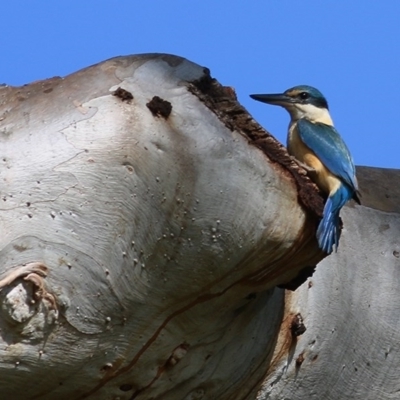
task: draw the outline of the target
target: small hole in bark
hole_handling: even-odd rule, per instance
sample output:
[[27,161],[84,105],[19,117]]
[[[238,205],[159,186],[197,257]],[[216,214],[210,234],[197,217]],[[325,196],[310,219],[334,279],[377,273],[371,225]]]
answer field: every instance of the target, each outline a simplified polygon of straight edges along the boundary
[[118,388],[122,391],[125,391],[123,392],[129,391],[133,389],[133,385],[131,384],[123,384]]
[[101,370],[102,372],[112,369],[113,365],[112,363],[109,363],[105,364],[105,365],[101,367]]
[[302,335],[306,330],[306,328],[304,324],[303,319],[300,313],[297,313],[293,318],[290,327],[291,332],[294,337],[296,337]]
[[146,104],[147,106],[154,116],[158,117],[162,116],[165,120],[166,119],[168,118],[172,110],[172,106],[170,102],[164,100],[157,96],[154,96],[151,101]]
[[299,368],[302,364],[304,361],[304,354],[303,353],[299,354],[299,355],[296,360],[296,367]]
[[128,91],[120,87],[117,87],[119,88],[115,91],[113,93],[114,96],[119,98],[123,101],[129,102],[134,98],[132,94]]

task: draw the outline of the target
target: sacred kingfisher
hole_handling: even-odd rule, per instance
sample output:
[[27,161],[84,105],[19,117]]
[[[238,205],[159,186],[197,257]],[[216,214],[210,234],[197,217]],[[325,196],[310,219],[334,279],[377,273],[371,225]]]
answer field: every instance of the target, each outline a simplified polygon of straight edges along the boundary
[[328,196],[324,209],[322,219],[318,226],[316,235],[319,247],[329,255],[333,250],[334,245],[337,252],[341,230],[340,225],[339,212],[346,202],[352,198],[360,204],[359,195],[354,163],[348,148],[335,128],[328,110],[328,105],[327,101],[320,91],[310,86],[302,85],[291,88],[280,94],[261,94],[249,95],[255,100],[270,104],[284,107],[289,113],[291,118],[287,141],[288,152],[311,171],[310,175],[322,192]]

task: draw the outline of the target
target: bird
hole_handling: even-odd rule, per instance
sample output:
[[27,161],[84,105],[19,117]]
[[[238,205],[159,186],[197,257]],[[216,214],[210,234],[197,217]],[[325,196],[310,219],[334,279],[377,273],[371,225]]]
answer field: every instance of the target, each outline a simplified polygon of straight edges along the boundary
[[316,237],[320,249],[329,254],[338,248],[341,231],[339,214],[341,209],[350,199],[354,199],[357,203],[361,205],[354,161],[347,146],[334,126],[330,114],[327,100],[319,90],[311,86],[305,85],[300,85],[291,88],[282,93],[276,94],[253,94],[249,96],[253,99],[268,104],[281,106],[289,112],[291,118],[288,131],[287,144],[288,153],[298,161],[309,173],[310,177],[327,197],[324,207],[322,218],[317,228]]

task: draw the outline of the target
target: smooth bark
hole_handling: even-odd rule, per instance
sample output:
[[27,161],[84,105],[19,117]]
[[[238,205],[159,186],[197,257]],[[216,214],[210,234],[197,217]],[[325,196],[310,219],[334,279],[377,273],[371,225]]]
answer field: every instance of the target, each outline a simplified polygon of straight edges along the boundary
[[3,398],[34,399],[253,399],[270,364],[281,325],[285,292],[273,288],[289,282],[305,267],[313,267],[323,257],[316,244],[315,231],[323,202],[315,187],[288,156],[285,150],[239,106],[231,89],[222,87],[210,77],[208,70],[179,57],[164,55],[144,55],[116,58],[88,68],[64,78],[55,78],[18,88],[0,87],[0,132],[2,199],[0,205],[0,266],[1,276],[0,357],[0,388]]

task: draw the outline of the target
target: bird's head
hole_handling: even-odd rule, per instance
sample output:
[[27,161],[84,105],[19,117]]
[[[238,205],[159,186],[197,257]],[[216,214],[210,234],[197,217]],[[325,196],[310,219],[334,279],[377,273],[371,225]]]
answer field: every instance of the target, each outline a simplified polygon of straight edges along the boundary
[[327,101],[320,91],[313,87],[305,85],[300,85],[289,89],[282,93],[278,94],[258,94],[250,95],[251,98],[258,101],[274,105],[278,105],[284,107],[291,115],[292,119],[297,120],[302,118],[306,118],[313,122],[322,122],[331,124],[331,120],[329,114]]

